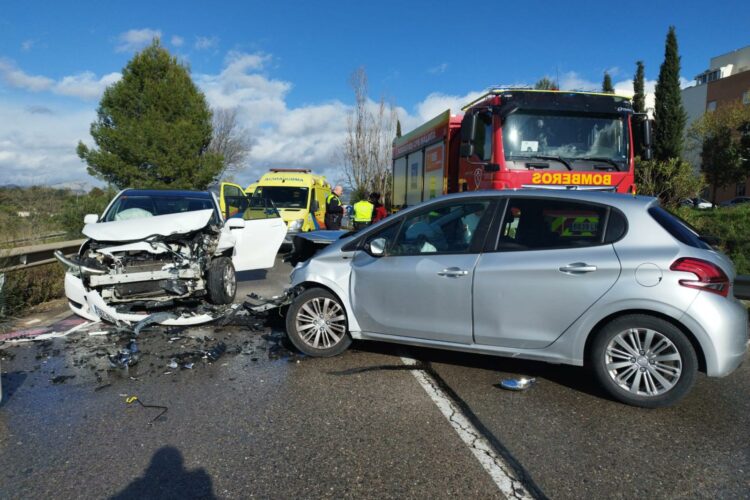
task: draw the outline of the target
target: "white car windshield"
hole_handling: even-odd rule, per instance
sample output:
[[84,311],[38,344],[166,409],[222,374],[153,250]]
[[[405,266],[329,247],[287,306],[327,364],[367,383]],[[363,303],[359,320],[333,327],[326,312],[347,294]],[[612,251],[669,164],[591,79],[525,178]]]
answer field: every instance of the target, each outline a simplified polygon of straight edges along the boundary
[[134,195],[124,194],[117,199],[108,211],[104,219],[106,222],[142,218],[201,210],[214,209],[213,201],[209,197],[200,195],[192,196],[163,194],[155,195]]

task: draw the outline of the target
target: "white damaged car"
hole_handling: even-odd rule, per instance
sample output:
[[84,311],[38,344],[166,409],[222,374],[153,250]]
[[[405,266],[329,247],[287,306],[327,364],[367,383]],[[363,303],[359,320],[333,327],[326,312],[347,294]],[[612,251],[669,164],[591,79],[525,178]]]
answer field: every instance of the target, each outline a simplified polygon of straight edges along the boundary
[[220,200],[212,192],[128,189],[119,193],[100,216],[93,214],[85,216],[83,233],[88,239],[74,257],[66,257],[58,252],[55,257],[66,267],[65,290],[70,307],[74,313],[91,320],[103,320],[114,323],[136,323],[156,313],[162,313],[153,322],[168,325],[191,325],[210,321],[223,312],[236,296],[236,272],[271,268],[287,231],[286,226],[273,206],[266,206],[264,200],[252,200],[222,184]]

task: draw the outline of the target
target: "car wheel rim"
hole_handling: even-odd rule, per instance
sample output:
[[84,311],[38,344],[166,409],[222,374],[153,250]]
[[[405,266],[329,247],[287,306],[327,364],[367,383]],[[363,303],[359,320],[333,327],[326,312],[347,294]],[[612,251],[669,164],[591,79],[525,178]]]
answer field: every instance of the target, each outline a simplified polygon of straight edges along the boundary
[[309,300],[302,305],[296,315],[296,329],[303,342],[314,349],[326,349],[334,346],[340,342],[346,333],[346,318],[342,307],[333,299],[321,297]]
[[236,286],[236,281],[234,273],[230,266],[226,266],[224,270],[223,280],[224,282],[224,286],[226,294],[230,297],[234,295]]
[[617,334],[608,344],[605,353],[605,362],[607,371],[614,382],[621,388],[634,395],[652,397],[659,396],[671,390],[679,381],[682,371],[682,358],[675,344],[666,336],[654,330],[643,328],[631,328]]

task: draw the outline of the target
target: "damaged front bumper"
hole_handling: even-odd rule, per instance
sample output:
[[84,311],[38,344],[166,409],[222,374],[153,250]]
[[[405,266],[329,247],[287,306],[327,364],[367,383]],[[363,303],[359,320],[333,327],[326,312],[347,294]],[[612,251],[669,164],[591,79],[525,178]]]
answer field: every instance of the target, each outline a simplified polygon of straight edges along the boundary
[[[81,279],[67,271],[65,275],[65,293],[72,311],[76,314],[92,321],[104,321],[115,324],[122,323],[130,324],[140,322],[151,315],[145,314],[122,313],[117,311],[114,307],[107,305],[98,292],[94,290],[86,290]],[[204,314],[184,314],[175,318],[165,319],[156,323],[168,326],[190,326],[209,322],[217,319],[220,315]]]

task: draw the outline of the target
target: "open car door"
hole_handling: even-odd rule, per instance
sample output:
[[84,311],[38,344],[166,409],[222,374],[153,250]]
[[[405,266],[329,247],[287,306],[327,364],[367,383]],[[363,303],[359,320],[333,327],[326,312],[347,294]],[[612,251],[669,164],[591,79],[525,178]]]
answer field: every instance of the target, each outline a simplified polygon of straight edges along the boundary
[[222,182],[220,186],[220,194],[219,199],[221,212],[224,218],[227,219],[237,216],[243,212],[248,207],[248,198],[245,194],[244,190],[237,184]]
[[232,259],[236,272],[251,270],[272,268],[275,262],[275,258],[284,239],[287,231],[287,226],[271,202],[262,198],[248,198],[240,187],[239,194],[233,188],[233,184],[222,184],[221,188],[223,211],[226,218],[226,223],[235,241]]

